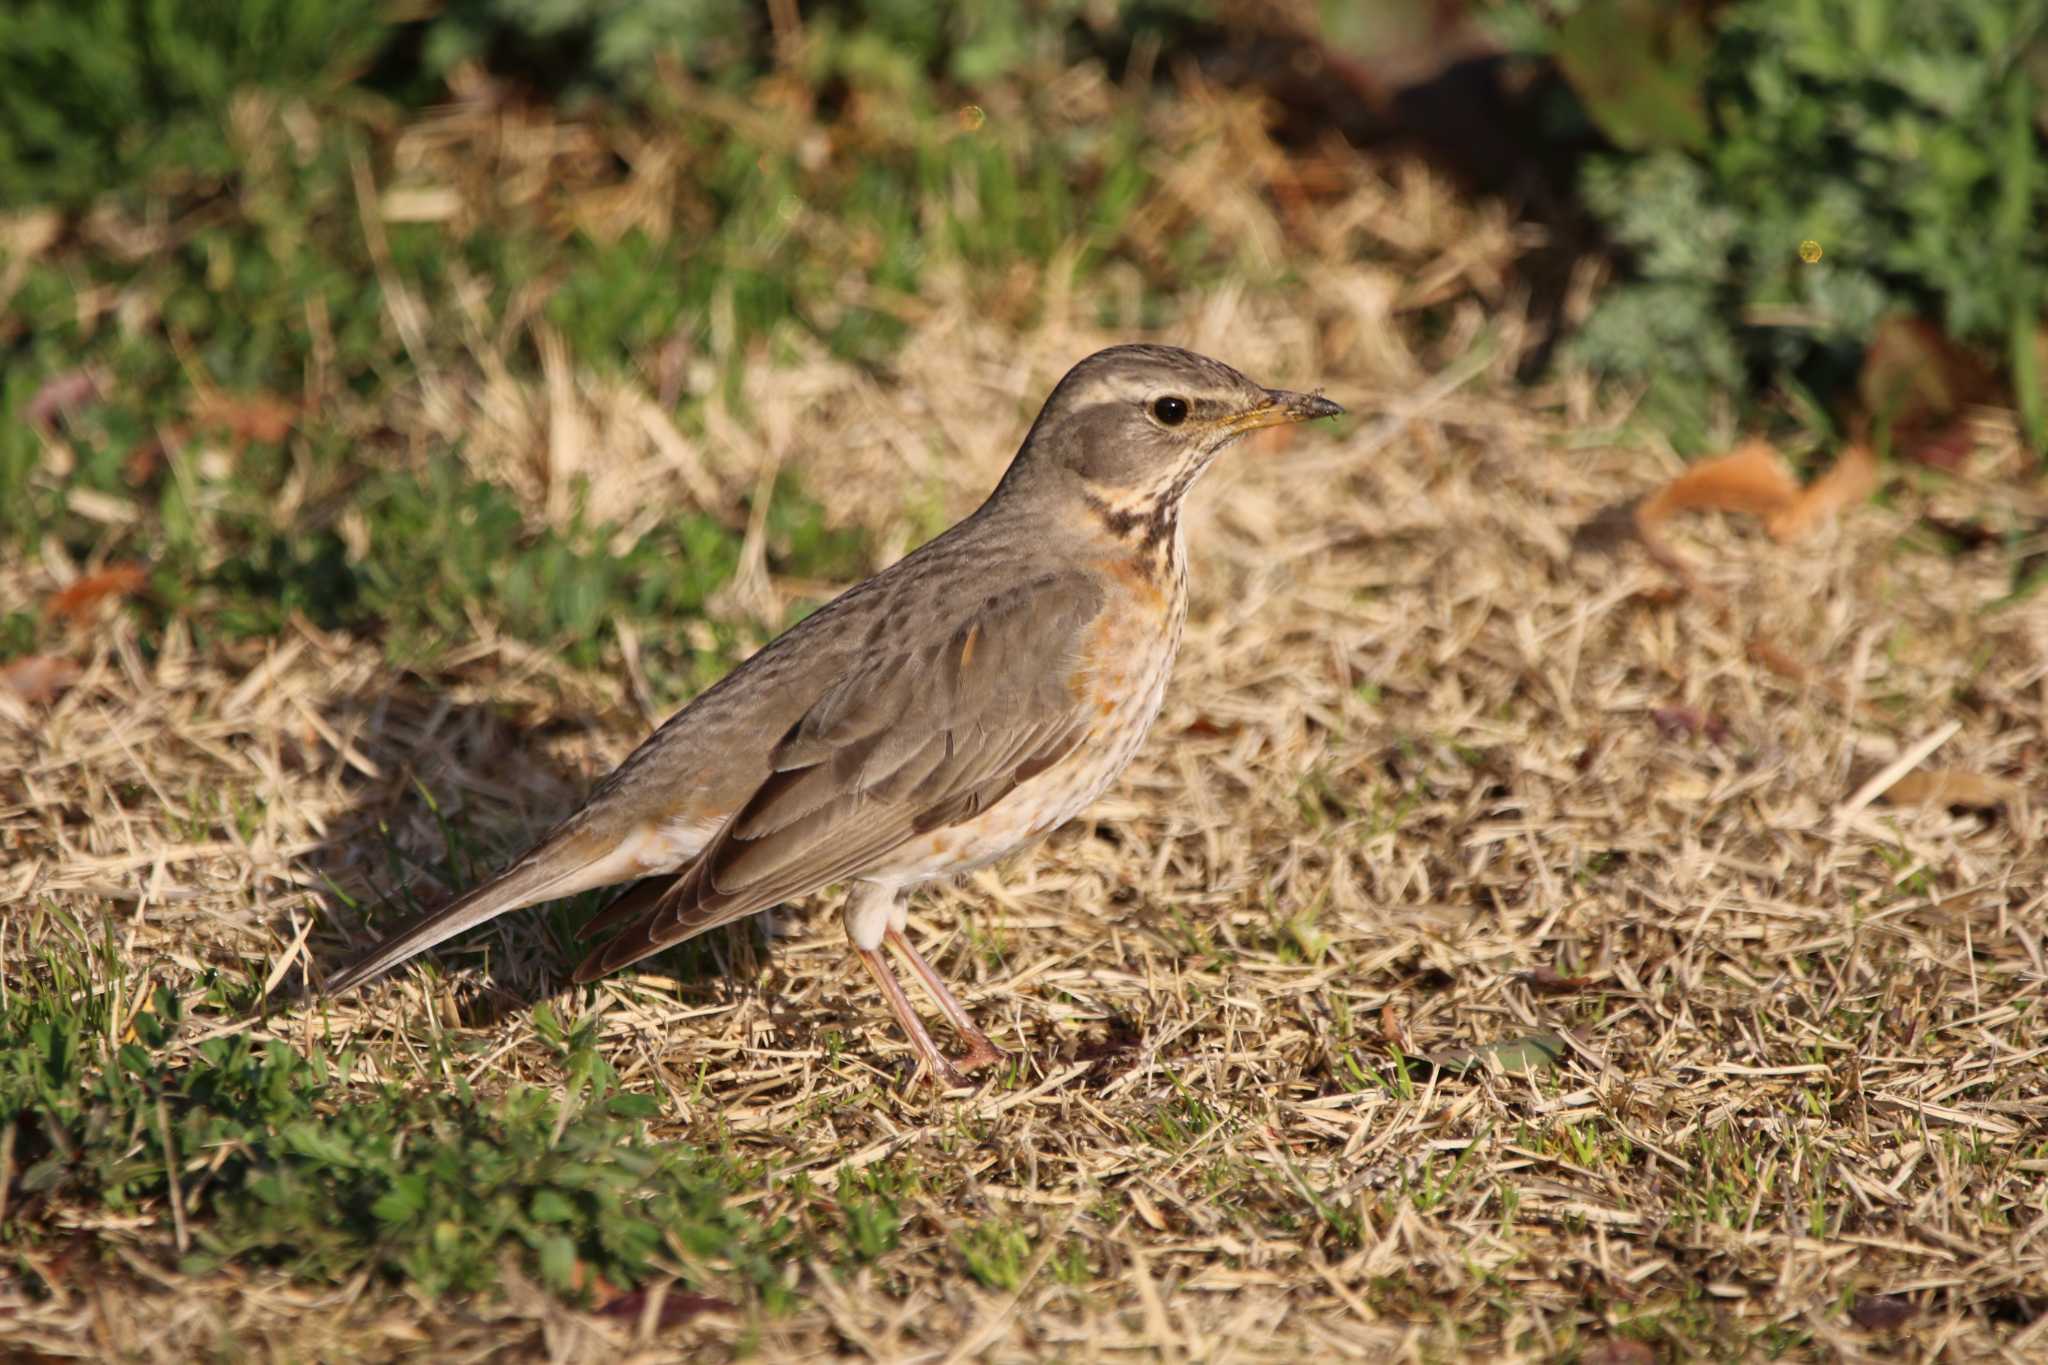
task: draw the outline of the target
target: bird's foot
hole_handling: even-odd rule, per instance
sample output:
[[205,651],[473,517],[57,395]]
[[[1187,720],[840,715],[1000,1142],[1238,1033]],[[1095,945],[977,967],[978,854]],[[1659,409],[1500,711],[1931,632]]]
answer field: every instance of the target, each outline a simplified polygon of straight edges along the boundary
[[1008,1060],[1009,1054],[994,1044],[977,1030],[960,1030],[962,1038],[969,1044],[965,1055],[955,1060],[953,1064],[960,1072],[968,1073]]
[[931,1075],[942,1092],[972,1088],[973,1082],[969,1076],[953,1063],[941,1055],[926,1062]]

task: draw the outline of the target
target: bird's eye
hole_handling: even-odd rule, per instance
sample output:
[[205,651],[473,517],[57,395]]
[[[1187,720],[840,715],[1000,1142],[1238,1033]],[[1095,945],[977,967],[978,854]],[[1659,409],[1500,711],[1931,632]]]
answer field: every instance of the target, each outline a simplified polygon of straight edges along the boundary
[[1185,399],[1175,396],[1165,396],[1157,399],[1152,406],[1153,414],[1160,423],[1167,426],[1177,426],[1188,416],[1188,405]]

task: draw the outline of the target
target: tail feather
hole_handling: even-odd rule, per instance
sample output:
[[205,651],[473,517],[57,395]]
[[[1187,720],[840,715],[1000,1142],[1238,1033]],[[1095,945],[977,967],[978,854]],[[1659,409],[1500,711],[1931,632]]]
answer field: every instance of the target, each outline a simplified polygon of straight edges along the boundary
[[575,969],[572,980],[584,984],[729,921],[737,916],[721,914],[677,915],[677,907],[690,904],[697,896],[692,886],[706,875],[706,866],[701,860],[674,876],[648,879],[630,889],[599,917],[606,925],[623,924],[610,939],[590,951]]
[[560,894],[569,894],[581,887],[570,885],[575,869],[546,868],[530,857],[440,909],[422,916],[374,946],[325,984],[326,993],[333,996],[347,991],[470,928],[508,912]]
[[583,940],[593,939],[649,912],[680,879],[683,874],[679,872],[644,878],[630,885],[578,930],[578,938]]

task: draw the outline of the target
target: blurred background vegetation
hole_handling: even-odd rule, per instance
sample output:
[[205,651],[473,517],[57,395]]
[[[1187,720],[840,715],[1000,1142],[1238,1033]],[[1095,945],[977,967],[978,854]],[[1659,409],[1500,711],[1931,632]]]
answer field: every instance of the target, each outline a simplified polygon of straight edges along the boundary
[[[713,0],[235,0],[200,7],[141,0],[29,0],[0,12],[0,348],[0,503],[13,544],[147,562],[153,605],[227,636],[273,632],[294,611],[323,626],[382,629],[398,654],[423,654],[487,600],[510,634],[561,645],[587,665],[621,603],[653,619],[695,610],[735,566],[737,528],[693,513],[632,530],[572,516],[542,526],[445,448],[392,462],[360,453],[409,441],[382,398],[478,348],[450,316],[493,320],[503,363],[537,369],[544,335],[584,366],[611,366],[645,380],[686,427],[706,396],[795,336],[884,368],[934,264],[959,264],[987,279],[1070,252],[1077,281],[1117,263],[1103,321],[1142,329],[1207,282],[1286,273],[1198,212],[1157,214],[1159,111],[1202,81],[1259,91],[1282,145],[1306,151],[1406,143],[1540,227],[1517,282],[1548,330],[1525,377],[1572,365],[1642,392],[1638,417],[1688,452],[1724,444],[1739,426],[1791,425],[1813,439],[1901,430],[1933,462],[1956,458],[1956,417],[1969,402],[2007,401],[2040,447],[2048,0],[1694,0],[1407,0],[1383,6],[1207,0],[771,3]],[[859,568],[860,547],[832,534],[804,489],[777,487],[778,569],[830,580]],[[183,435],[210,423],[239,442],[231,478],[164,459]],[[1567,315],[1570,271],[1590,259],[1606,276],[1584,321]],[[548,155],[523,155],[484,110],[518,110]],[[37,621],[19,610],[0,622],[0,651],[34,649]]]

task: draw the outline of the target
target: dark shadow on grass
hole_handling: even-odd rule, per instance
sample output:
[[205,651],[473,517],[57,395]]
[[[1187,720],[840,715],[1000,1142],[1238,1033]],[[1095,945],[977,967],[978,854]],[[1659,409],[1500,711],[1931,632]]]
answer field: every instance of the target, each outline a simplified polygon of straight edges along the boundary
[[[559,749],[621,723],[594,710],[552,703],[543,717],[524,719],[518,703],[454,702],[448,694],[458,684],[408,674],[380,679],[377,689],[328,701],[320,718],[367,763],[347,767],[348,808],[330,821],[328,837],[299,861],[324,887],[310,947],[316,966],[313,988],[296,971],[272,998],[274,1006],[319,999],[317,981],[332,977],[373,943],[493,876],[580,804],[607,766],[600,757],[584,763],[560,759]],[[623,888],[609,888],[517,910],[462,934],[394,970],[393,976],[429,964],[453,983],[457,1017],[464,1026],[488,1026],[560,992],[589,946],[580,931]],[[675,947],[639,965],[679,982],[682,999],[709,1003],[758,981],[769,960],[767,936],[751,921]]]

